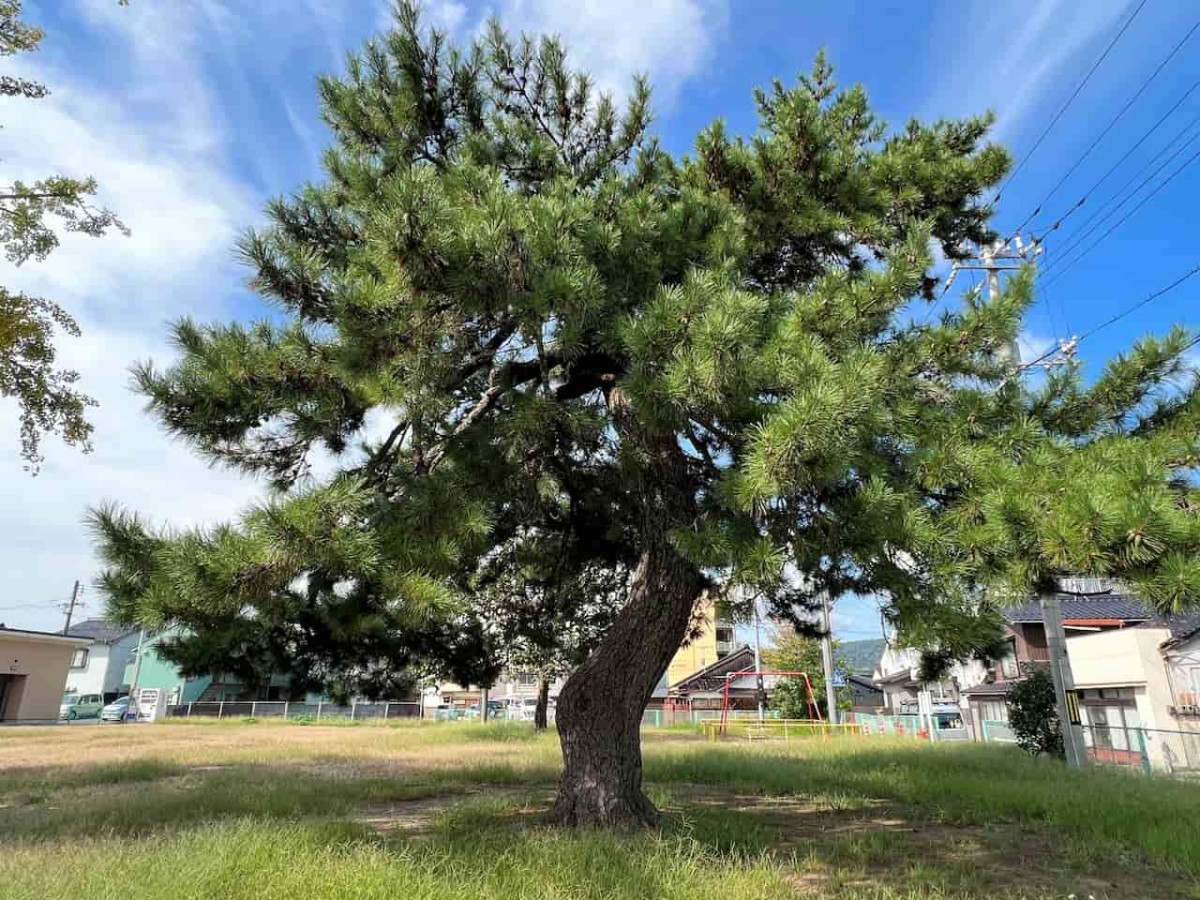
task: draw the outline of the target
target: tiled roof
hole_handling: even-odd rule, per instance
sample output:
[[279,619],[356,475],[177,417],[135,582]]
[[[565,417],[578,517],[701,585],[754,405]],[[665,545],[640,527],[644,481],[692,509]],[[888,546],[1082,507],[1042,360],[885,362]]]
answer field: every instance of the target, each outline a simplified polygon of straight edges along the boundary
[[879,663],[886,645],[883,639],[849,641],[838,643],[837,654],[847,672],[868,676],[872,674]]
[[5,626],[4,623],[0,623],[0,637],[6,634],[23,635],[39,638],[50,638],[62,641],[70,641],[73,639],[80,641],[88,640],[88,638],[73,634],[64,636],[60,633],[14,628]]
[[699,689],[712,689],[713,685],[724,686],[726,674],[754,668],[753,663],[754,658],[753,651],[748,645],[743,645],[741,648],[675,683],[672,687],[672,692]]
[[1186,614],[1158,615],[1142,624],[1146,627],[1158,627],[1167,628],[1170,632],[1173,640],[1178,641],[1185,640],[1200,631],[1200,613]]
[[[1105,594],[1084,598],[1069,596],[1061,598],[1062,616],[1064,620],[1081,619],[1113,619],[1125,622],[1142,622],[1151,618],[1151,614],[1141,602],[1120,594]],[[1041,622],[1043,618],[1040,604],[1035,601],[1022,606],[1006,610],[1004,614],[1007,621],[1014,624]]]
[[73,625],[70,630],[70,635],[89,638],[98,643],[108,644],[119,640],[132,633],[136,630],[113,625],[102,618],[90,618]]

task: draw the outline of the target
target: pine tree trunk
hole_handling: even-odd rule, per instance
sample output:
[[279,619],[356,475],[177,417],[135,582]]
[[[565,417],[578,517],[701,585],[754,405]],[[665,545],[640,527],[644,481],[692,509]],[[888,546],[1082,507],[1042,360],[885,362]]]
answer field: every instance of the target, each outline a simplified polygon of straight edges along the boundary
[[629,600],[602,641],[583,665],[570,676],[557,701],[556,721],[564,756],[564,768],[551,818],[555,823],[576,827],[646,827],[657,822],[660,814],[643,792],[640,729],[642,715],[655,687],[686,635],[694,606],[706,583],[696,567],[680,557],[669,545],[664,533],[643,551],[631,583]]
[[535,707],[534,726],[536,731],[545,731],[548,727],[549,681],[547,677],[543,675],[539,677],[538,686],[537,702]]

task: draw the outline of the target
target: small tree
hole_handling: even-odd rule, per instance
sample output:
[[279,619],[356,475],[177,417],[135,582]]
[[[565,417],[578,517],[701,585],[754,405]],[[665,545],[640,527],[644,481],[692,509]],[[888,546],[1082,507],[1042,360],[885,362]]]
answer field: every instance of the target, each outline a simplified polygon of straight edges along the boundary
[[1024,679],[1012,685],[1008,690],[1006,697],[1009,713],[1009,723],[1016,737],[1018,746],[1034,755],[1044,754],[1062,758],[1064,754],[1064,744],[1052,677],[1048,665],[1026,664]]
[[[819,710],[828,717],[821,639],[782,628],[776,633],[776,647],[763,652],[764,660],[770,668],[781,671],[797,671],[807,673]],[[806,718],[810,717],[808,693],[803,678],[782,678],[771,693],[771,707],[777,710],[786,718]],[[838,641],[833,641],[835,670],[843,667],[843,662],[838,655]],[[847,698],[847,691],[844,687],[838,690],[839,707],[843,706]]]

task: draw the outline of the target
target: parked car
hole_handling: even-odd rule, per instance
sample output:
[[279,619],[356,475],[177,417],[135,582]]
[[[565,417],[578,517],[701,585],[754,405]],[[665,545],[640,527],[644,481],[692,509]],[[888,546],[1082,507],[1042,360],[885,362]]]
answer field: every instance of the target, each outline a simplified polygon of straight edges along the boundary
[[102,695],[96,694],[64,695],[58,718],[65,720],[72,720],[86,718],[94,718],[100,714],[104,704]]
[[103,707],[99,715],[101,722],[118,721],[124,721],[129,708],[130,699],[127,695],[119,698],[115,701]]

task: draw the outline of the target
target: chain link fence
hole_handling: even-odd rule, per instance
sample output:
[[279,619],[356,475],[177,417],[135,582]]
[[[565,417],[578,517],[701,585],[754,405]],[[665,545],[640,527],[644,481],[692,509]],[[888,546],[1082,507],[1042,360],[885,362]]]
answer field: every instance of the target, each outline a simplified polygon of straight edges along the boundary
[[400,701],[366,702],[343,705],[327,702],[253,701],[205,701],[166,706],[167,718],[241,718],[326,721],[348,720],[364,722],[422,718],[422,706],[419,702]]

